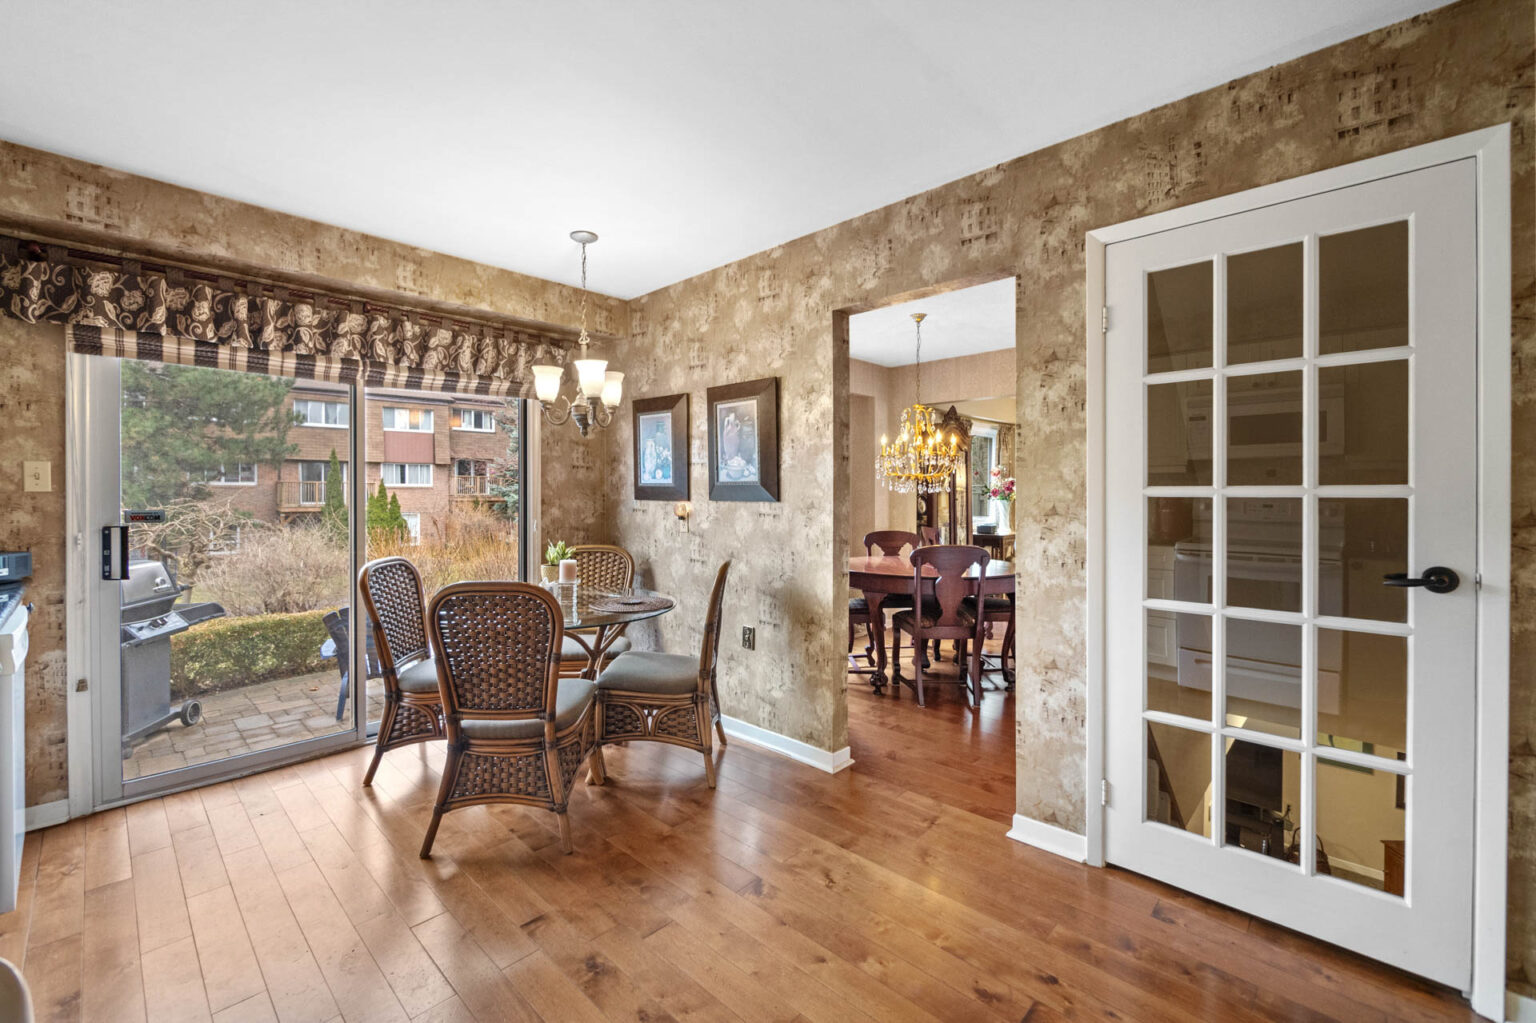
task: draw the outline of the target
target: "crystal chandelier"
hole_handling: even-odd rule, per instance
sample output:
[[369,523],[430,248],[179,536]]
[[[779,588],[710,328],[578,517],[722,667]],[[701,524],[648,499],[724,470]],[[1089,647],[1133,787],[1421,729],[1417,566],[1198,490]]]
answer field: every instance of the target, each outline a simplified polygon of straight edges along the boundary
[[927,314],[913,313],[912,317],[916,325],[916,392],[913,405],[901,413],[901,432],[893,443],[881,436],[881,452],[876,459],[876,473],[889,490],[900,493],[933,493],[947,488],[959,464],[960,455],[958,438],[952,431],[946,442],[936,421],[936,410],[921,403],[921,323]]
[[[563,366],[543,364],[533,365],[535,395],[546,421],[552,425],[560,425],[573,420],[582,437],[587,436],[593,424],[605,429],[613,422],[613,411],[621,402],[623,373],[606,369],[607,360],[591,358],[589,354],[590,341],[587,324],[587,247],[599,237],[592,231],[576,230],[569,235],[581,247],[581,325],[578,339],[579,355],[573,362],[577,375],[578,389],[574,398],[561,398],[560,391],[563,375]],[[556,408],[556,401],[564,403],[564,408]]]

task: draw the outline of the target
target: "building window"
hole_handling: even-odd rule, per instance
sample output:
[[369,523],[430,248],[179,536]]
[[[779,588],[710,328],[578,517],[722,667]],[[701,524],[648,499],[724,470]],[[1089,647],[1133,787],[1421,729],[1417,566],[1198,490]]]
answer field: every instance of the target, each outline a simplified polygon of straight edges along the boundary
[[421,535],[421,518],[420,513],[402,513],[402,516],[407,526],[411,545],[415,545],[420,543]]
[[427,487],[433,484],[433,466],[428,463],[386,463],[381,464],[381,479],[387,486],[404,487]]
[[491,410],[485,409],[455,408],[451,414],[451,424],[453,429],[458,430],[477,432],[494,432],[495,428],[494,414]]
[[206,553],[211,556],[219,556],[231,554],[239,551],[241,544],[241,526],[237,524],[229,527],[222,532],[210,531],[209,542]]
[[344,428],[349,427],[349,414],[347,402],[306,399],[295,399],[294,409],[299,425]]
[[433,431],[433,414],[432,410],[413,409],[398,407],[383,407],[382,412],[382,429],[387,430],[429,433]]
[[222,466],[217,470],[205,470],[204,475],[204,481],[211,485],[220,486],[253,485],[257,483],[257,466],[252,463],[236,463],[233,472],[226,466]]

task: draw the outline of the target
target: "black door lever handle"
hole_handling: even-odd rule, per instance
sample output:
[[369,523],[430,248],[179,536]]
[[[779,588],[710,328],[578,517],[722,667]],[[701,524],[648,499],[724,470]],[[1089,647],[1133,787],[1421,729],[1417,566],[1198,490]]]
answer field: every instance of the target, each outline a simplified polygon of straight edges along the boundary
[[1385,575],[1382,580],[1385,586],[1402,588],[1411,587],[1424,587],[1430,592],[1438,594],[1450,593],[1458,588],[1460,580],[1458,574],[1452,569],[1441,566],[1434,566],[1426,569],[1419,578],[1411,578],[1405,573],[1394,573]]

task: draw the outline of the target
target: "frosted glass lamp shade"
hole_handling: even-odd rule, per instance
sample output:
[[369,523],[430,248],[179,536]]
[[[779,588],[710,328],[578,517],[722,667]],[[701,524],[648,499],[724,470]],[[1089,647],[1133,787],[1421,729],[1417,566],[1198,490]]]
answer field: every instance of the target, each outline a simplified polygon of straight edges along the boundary
[[542,403],[552,403],[558,398],[563,374],[563,367],[555,365],[534,365],[532,369],[534,377],[536,399]]
[[606,360],[594,359],[580,359],[574,361],[578,376],[580,391],[586,398],[596,400],[600,398],[605,385]]
[[602,404],[611,409],[619,406],[622,399],[622,385],[624,373],[616,371],[606,371],[605,380],[601,395]]

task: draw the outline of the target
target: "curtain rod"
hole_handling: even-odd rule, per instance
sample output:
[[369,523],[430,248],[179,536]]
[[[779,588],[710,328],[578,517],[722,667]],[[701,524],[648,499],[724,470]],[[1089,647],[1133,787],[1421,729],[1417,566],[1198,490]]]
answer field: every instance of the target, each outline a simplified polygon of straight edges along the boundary
[[49,262],[49,249],[59,250],[68,260],[99,263],[120,268],[132,263],[149,272],[167,275],[175,274],[187,279],[216,284],[227,281],[253,289],[281,290],[291,297],[317,305],[324,303],[351,311],[360,304],[364,313],[408,313],[415,319],[428,322],[435,321],[441,326],[504,333],[520,333],[536,335],[562,347],[569,347],[574,341],[574,331],[569,338],[553,329],[542,329],[519,325],[498,324],[495,320],[455,319],[446,314],[414,310],[403,305],[391,306],[350,299],[338,295],[247,278],[121,256],[18,238],[20,253],[35,262]]

